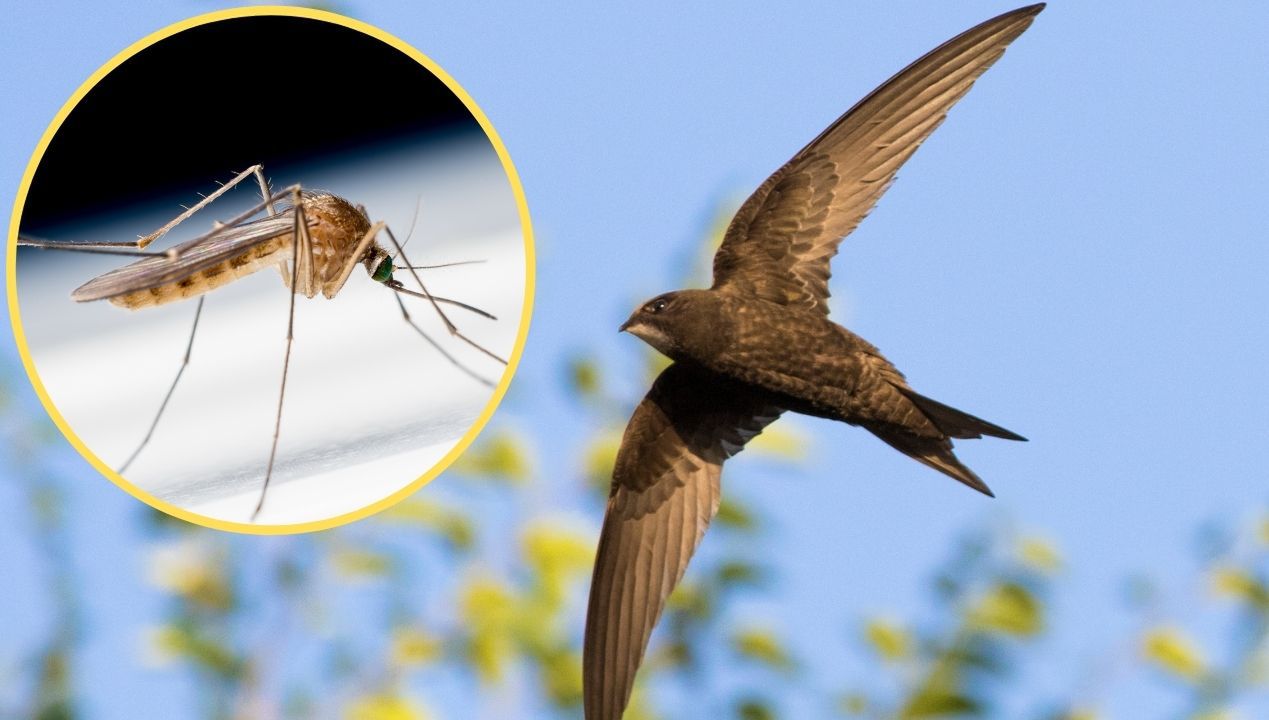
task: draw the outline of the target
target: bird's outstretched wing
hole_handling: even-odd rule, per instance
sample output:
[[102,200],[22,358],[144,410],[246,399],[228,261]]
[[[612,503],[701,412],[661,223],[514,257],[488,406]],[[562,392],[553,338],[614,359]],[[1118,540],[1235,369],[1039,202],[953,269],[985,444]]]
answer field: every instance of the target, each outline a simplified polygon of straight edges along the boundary
[[745,202],[731,222],[714,260],[714,289],[757,297],[782,304],[818,308],[826,313],[831,261],[842,239],[860,223],[894,179],[898,169],[943,120],[947,112],[1030,24],[1045,5],[1039,4],[1008,12],[966,31],[917,60],[861,100],[771,176]]
[[612,487],[600,539],[590,593],[583,652],[584,703],[586,720],[619,720],[629,699],[634,678],[653,628],[719,506],[721,464],[780,414],[779,410],[740,385],[678,363],[664,370],[634,413],[626,429],[616,461]]

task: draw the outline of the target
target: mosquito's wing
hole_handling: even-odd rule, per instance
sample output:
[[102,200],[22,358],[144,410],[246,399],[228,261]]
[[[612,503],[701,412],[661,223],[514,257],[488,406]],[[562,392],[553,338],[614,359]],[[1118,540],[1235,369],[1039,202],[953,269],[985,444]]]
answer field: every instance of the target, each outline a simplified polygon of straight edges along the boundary
[[92,279],[72,293],[72,299],[81,302],[105,299],[137,291],[163,286],[180,280],[239,255],[270,239],[292,233],[294,229],[294,213],[288,209],[280,214],[232,227],[222,227],[173,247],[176,259],[165,256],[145,258]]
[[584,706],[586,720],[617,720],[628,702],[635,675],[651,633],[672,590],[682,578],[688,562],[719,506],[721,464],[780,414],[779,410],[744,388],[682,365],[671,365],[658,378],[628,423],[614,469],[612,488],[601,533],[590,592],[583,651]]
[[943,120],[948,111],[1004,52],[1007,46],[1030,26],[1043,4],[1017,9],[976,26],[931,51],[870,93],[777,171],[748,198],[732,220],[714,260],[714,288],[787,305],[819,309],[827,314],[829,265],[842,239],[862,221],[894,179],[897,171]]

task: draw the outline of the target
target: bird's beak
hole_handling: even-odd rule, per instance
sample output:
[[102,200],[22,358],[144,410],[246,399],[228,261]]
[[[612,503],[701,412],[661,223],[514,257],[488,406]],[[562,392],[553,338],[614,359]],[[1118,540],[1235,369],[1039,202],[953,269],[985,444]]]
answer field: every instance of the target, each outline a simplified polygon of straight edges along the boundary
[[636,323],[636,317],[633,313],[632,316],[625,321],[619,328],[619,332],[629,332],[631,327],[633,327]]

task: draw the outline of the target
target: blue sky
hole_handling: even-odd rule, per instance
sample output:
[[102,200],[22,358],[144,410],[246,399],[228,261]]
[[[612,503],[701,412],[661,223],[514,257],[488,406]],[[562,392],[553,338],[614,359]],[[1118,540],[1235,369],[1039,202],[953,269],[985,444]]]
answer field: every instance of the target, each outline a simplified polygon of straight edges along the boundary
[[[1122,580],[1139,571],[1177,585],[1193,574],[1192,534],[1209,518],[1246,519],[1266,502],[1263,454],[1269,432],[1268,213],[1269,6],[1251,2],[1190,5],[1159,11],[1156,3],[1055,3],[980,82],[904,169],[872,215],[845,243],[833,267],[834,317],[879,346],[921,392],[1030,436],[1031,443],[964,442],[960,455],[999,495],[991,502],[900,456],[860,430],[805,418],[793,422],[814,439],[810,471],[782,478],[743,456],[730,469],[734,490],[770,509],[782,583],[769,602],[750,610],[790,633],[799,649],[813,654],[820,636],[846,637],[849,619],[879,609],[906,614],[923,608],[920,583],[961,527],[1000,516],[1056,539],[1068,560],[1048,655],[1058,680],[1036,681],[1037,690],[1060,693],[1079,679],[1065,668],[1095,661],[1107,638],[1130,638],[1134,620],[1120,608]],[[723,13],[677,3],[606,9],[557,4],[427,6],[379,2],[345,9],[422,50],[465,86],[498,129],[525,183],[538,243],[538,289],[533,327],[513,396],[495,422],[555,428],[540,462],[567,510],[578,493],[572,464],[586,431],[556,392],[560,359],[573,350],[597,350],[632,397],[640,392],[638,341],[614,331],[637,301],[677,285],[719,203],[737,202],[798,148],[873,87],[941,41],[1012,5],[976,2],[741,3]],[[131,3],[102,13],[68,5],[24,4],[7,10],[12,31],[0,53],[0,193],[9,208],[30,152],[61,103],[98,65],[148,32],[216,5]],[[133,502],[111,487],[86,488],[102,503]],[[103,555],[127,554],[126,537],[95,545]],[[362,98],[369,109],[400,98]]]

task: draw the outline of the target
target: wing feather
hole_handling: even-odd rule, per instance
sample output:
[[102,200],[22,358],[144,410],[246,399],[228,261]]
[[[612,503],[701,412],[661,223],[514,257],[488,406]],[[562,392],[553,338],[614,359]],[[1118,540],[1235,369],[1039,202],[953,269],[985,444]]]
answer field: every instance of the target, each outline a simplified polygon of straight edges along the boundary
[[600,539],[590,594],[583,653],[585,715],[588,720],[617,720],[628,703],[635,673],[643,657],[651,632],[719,505],[721,464],[780,414],[780,410],[730,381],[681,365],[672,365],[662,373],[629,421],[615,465],[613,483]]
[[1002,56],[1007,46],[1027,29],[1044,6],[1039,4],[1009,12],[966,31],[917,60],[864,98],[767,179],[745,202],[731,222],[714,260],[714,288],[783,304],[818,308],[826,314],[831,261],[844,237],[856,228],[892,183],[899,168],[943,121],[949,109],[970,90],[975,80]]

